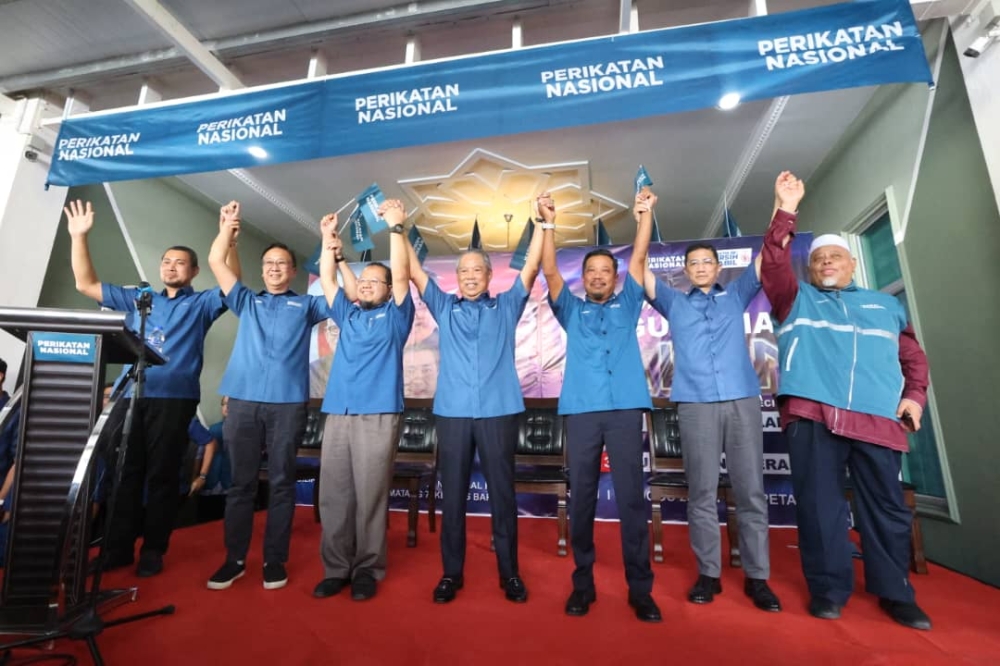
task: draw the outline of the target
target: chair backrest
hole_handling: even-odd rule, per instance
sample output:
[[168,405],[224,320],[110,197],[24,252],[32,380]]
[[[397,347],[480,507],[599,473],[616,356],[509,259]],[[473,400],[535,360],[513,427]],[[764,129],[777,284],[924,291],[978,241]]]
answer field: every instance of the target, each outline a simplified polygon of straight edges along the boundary
[[551,465],[564,466],[565,441],[564,417],[553,408],[528,408],[519,417],[519,429],[515,460],[518,464]]
[[671,405],[663,408],[655,408],[648,413],[648,432],[651,458],[650,463],[652,471],[674,471],[683,469],[681,441],[676,406]]
[[320,449],[322,445],[323,433],[326,420],[325,416],[318,406],[314,407],[310,406],[307,412],[307,417],[306,426],[302,440],[299,446],[300,449]]
[[427,408],[406,408],[402,415],[401,431],[396,459],[400,462],[431,462],[435,459],[437,441],[435,425],[435,418],[431,410]]

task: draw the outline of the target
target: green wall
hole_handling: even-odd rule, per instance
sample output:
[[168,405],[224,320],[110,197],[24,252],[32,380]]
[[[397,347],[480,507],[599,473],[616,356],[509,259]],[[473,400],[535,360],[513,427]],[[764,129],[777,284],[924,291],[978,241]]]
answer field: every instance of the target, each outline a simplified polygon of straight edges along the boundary
[[[208,249],[218,230],[218,208],[210,201],[186,190],[171,179],[114,183],[110,187],[147,280],[156,288],[160,287],[159,264],[163,251],[171,245],[188,245],[198,253],[201,271],[194,281],[195,289],[207,289],[218,286],[207,264]],[[88,239],[93,261],[100,280],[121,284],[135,284],[140,278],[116,219],[104,185],[71,188],[67,198],[93,201],[95,209],[95,226]],[[205,363],[202,375],[202,413],[209,423],[219,419],[218,388],[234,341],[238,322],[234,315],[226,313],[212,327],[205,341]],[[54,244],[38,307],[80,308],[89,309],[97,306],[76,291],[70,265],[70,241],[63,222]],[[274,239],[245,226],[240,233],[239,246],[244,282],[253,289],[263,289],[259,256]],[[304,294],[307,277],[302,271],[292,288]]]
[[[928,558],[992,584],[1000,585],[1000,564],[994,544],[1000,541],[1000,520],[996,519],[995,507],[1000,475],[996,452],[994,395],[1000,374],[1000,359],[994,351],[1000,324],[1000,298],[982,295],[982,289],[1000,283],[1000,219],[953,43],[947,38],[924,149],[918,161],[919,144],[930,92],[922,85],[883,87],[807,185],[807,194],[800,211],[801,228],[831,233],[849,228],[885,194],[897,229],[913,189],[912,205],[899,251],[918,334],[928,355],[947,465],[950,469],[960,523],[923,517],[922,522]],[[925,44],[933,62],[942,23],[925,32]]]

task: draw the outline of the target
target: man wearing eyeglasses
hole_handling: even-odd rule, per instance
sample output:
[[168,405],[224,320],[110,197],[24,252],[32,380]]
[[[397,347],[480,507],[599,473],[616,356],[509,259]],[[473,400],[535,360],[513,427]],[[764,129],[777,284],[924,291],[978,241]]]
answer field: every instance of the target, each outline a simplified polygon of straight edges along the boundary
[[328,307],[324,297],[295,294],[289,287],[296,274],[296,258],[288,247],[278,242],[267,247],[262,255],[262,275],[265,289],[254,294],[224,262],[225,254],[240,228],[240,203],[232,202],[223,208],[219,232],[210,249],[209,264],[225,296],[225,303],[239,318],[236,340],[218,392],[229,397],[227,415],[223,428],[232,468],[232,485],[227,494],[224,527],[227,560],[206,583],[210,590],[226,589],[243,576],[253,528],[253,507],[263,446],[268,456],[269,505],[264,540],[263,588],[278,589],[288,583],[286,570],[294,511],[295,463],[296,449],[304,434],[307,414],[309,337],[313,326],[328,317]]
[[[359,601],[372,598],[386,572],[387,508],[393,461],[400,433],[403,392],[402,354],[414,317],[414,304],[409,291],[409,260],[403,233],[404,208],[399,200],[386,200],[378,210],[390,228],[390,268],[377,262],[366,265],[357,280],[342,254],[336,214],[326,215],[321,222],[323,241],[320,263],[320,282],[334,321],[341,330],[321,411],[327,414],[323,434],[319,504],[323,530],[320,550],[325,578],[314,588],[314,597],[331,597],[350,584],[352,599]],[[339,287],[335,272],[339,271],[345,287]],[[352,303],[356,283],[357,303]]]
[[646,296],[656,310],[669,321],[675,356],[671,400],[677,404],[684,466],[689,492],[687,508],[690,540],[700,575],[688,594],[690,603],[709,604],[721,591],[721,541],[717,505],[721,453],[726,452],[726,463],[735,498],[740,550],[745,576],[744,592],[759,610],[780,612],[780,602],[768,585],[769,567],[768,511],[763,482],[763,438],[759,380],[750,360],[744,330],[744,311],[760,290],[760,255],[736,279],[723,286],[718,283],[721,267],[716,249],[708,243],[696,243],[686,247],[684,273],[692,286],[686,291],[677,290],[657,279],[647,267],[645,274]]

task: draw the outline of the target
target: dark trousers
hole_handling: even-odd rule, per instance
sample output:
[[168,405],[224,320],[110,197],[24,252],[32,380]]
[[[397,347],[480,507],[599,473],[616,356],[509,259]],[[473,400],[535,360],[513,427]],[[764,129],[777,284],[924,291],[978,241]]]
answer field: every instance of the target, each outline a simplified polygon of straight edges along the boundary
[[307,407],[305,403],[268,403],[245,401],[229,398],[228,413],[223,425],[223,439],[229,455],[232,469],[232,484],[227,493],[223,535],[229,561],[245,561],[252,537],[254,500],[260,471],[262,450],[266,447],[268,463],[269,500],[263,550],[265,563],[282,564],[287,562],[295,507],[296,459],[297,448],[303,437],[306,425]]
[[620,522],[620,529],[626,580],[631,594],[638,595],[651,593],[653,578],[649,553],[648,504],[645,499],[642,460],[642,410],[619,410],[568,415],[566,419],[570,489],[569,508],[571,541],[576,567],[572,577],[574,589],[588,591],[594,589],[593,567],[596,557],[593,534],[600,472],[601,451],[607,447]]
[[910,554],[911,513],[904,503],[899,478],[902,453],[884,447],[835,435],[824,424],[809,420],[797,420],[786,428],[799,534],[799,547],[803,570],[811,596],[826,599],[840,605],[845,604],[853,590],[854,574],[847,530],[848,506],[844,500],[845,468],[850,471],[856,508],[856,524],[861,534],[866,590],[880,597],[896,601],[913,602],[915,595],[908,578]]
[[504,579],[519,575],[517,551],[517,509],[514,488],[514,459],[518,435],[517,414],[483,419],[436,417],[436,428],[438,443],[438,466],[443,490],[442,513],[441,549],[444,576],[457,577],[463,575],[466,547],[466,513],[469,484],[474,453],[478,451],[482,470],[488,486],[494,543],[500,577]]
[[[191,399],[140,398],[137,402],[127,447],[121,481],[110,528],[108,549],[113,555],[127,559],[133,556],[135,540],[141,535],[143,539],[142,552],[166,553],[179,506],[180,471],[181,461],[188,444],[188,428],[199,401]],[[124,421],[130,400],[122,398],[116,405],[105,428],[114,431]],[[108,470],[109,480],[113,478],[113,466]],[[146,495],[145,509],[143,505],[144,488]]]

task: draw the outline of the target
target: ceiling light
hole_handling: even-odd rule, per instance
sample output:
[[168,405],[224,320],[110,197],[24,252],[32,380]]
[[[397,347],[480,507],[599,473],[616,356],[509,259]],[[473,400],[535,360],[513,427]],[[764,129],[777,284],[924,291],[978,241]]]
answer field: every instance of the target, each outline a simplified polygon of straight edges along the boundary
[[720,110],[730,110],[735,108],[740,104],[741,96],[735,92],[730,92],[721,97],[717,105]]
[[268,154],[266,150],[259,146],[252,146],[248,148],[248,152],[253,156],[259,159],[264,159],[268,157]]

